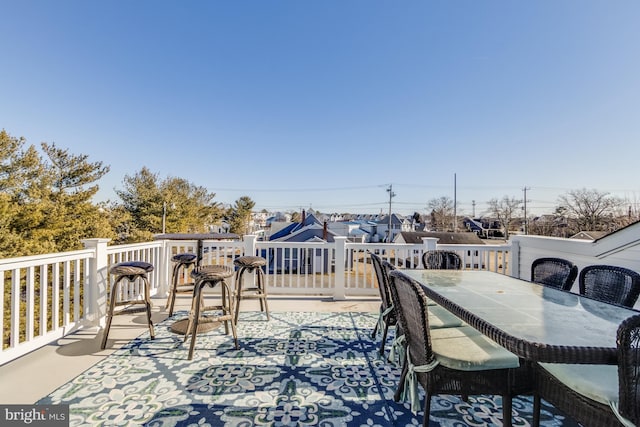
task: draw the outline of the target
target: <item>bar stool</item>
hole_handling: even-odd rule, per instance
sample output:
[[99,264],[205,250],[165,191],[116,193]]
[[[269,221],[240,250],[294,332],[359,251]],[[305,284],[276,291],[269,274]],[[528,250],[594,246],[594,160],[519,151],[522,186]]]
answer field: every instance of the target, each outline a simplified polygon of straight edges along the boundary
[[[234,323],[237,324],[239,313],[240,301],[243,299],[260,299],[260,310],[265,312],[268,320],[270,320],[267,302],[267,294],[264,282],[264,275],[262,267],[266,265],[266,258],[255,256],[242,256],[234,259],[234,264],[237,268],[235,279],[235,310]],[[245,288],[243,284],[245,272],[249,274],[256,273],[256,278],[255,286]]]
[[[117,263],[110,268],[109,273],[115,277],[111,290],[109,305],[107,316],[105,329],[102,342],[101,349],[105,349],[113,316],[123,314],[129,314],[146,311],[151,340],[155,338],[154,328],[151,318],[150,286],[147,274],[155,269],[151,263],[139,261]],[[138,279],[142,280],[144,287],[144,294],[143,299],[128,300],[116,301],[120,290],[120,285],[125,278],[129,282],[134,282]],[[115,313],[115,306],[125,306],[144,305],[144,308],[125,308]]]
[[173,267],[172,276],[172,283],[165,308],[169,308],[169,316],[172,317],[174,308],[176,295],[178,293],[193,293],[194,283],[189,283],[178,285],[180,274],[180,269],[185,270],[196,263],[197,255],[190,253],[180,253],[173,256],[171,260],[175,263]]
[[[205,322],[224,322],[225,330],[225,334],[229,335],[229,324],[230,324],[235,344],[235,348],[239,349],[238,342],[232,309],[232,301],[230,291],[225,279],[234,275],[233,269],[225,266],[217,265],[209,265],[197,267],[191,272],[191,276],[195,281],[193,293],[191,309],[189,315],[188,324],[185,332],[184,343],[191,332],[191,338],[188,359],[192,359],[199,324]],[[203,297],[202,291],[205,285],[215,287],[219,282],[221,285],[221,305],[204,306]],[[221,314],[206,316],[201,316],[201,311],[210,311],[213,310],[221,311]]]

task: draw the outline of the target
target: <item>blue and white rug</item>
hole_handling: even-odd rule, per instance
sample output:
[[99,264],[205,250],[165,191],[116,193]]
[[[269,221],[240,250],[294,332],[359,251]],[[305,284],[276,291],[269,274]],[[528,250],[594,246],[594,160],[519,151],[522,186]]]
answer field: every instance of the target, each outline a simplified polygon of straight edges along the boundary
[[[399,368],[378,356],[379,341],[370,338],[378,314],[370,313],[314,313],[308,312],[272,313],[270,322],[260,313],[242,313],[237,327],[241,350],[235,350],[232,339],[221,328],[198,336],[193,360],[188,361],[188,342],[183,344],[183,336],[171,332],[169,328],[174,321],[187,317],[184,311],[156,325],[156,340],[149,340],[148,332],[134,340],[37,403],[70,405],[70,426],[110,425],[141,426],[401,426],[421,425],[422,413],[412,414],[407,403],[395,403],[393,397],[400,373]],[[501,397],[472,395],[466,403],[456,396],[433,397],[430,426],[493,426],[502,424]],[[514,426],[529,426],[532,420],[532,405],[530,396],[513,399]],[[575,425],[552,411],[553,407],[543,406],[542,423],[547,426]]]

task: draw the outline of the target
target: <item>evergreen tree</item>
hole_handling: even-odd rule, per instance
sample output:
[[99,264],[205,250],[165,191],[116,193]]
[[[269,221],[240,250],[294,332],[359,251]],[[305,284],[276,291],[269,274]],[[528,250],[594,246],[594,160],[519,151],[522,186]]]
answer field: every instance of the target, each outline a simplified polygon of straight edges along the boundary
[[235,201],[234,206],[230,208],[228,215],[230,226],[230,232],[242,235],[248,234],[250,230],[249,224],[251,219],[252,210],[256,204],[248,196],[244,196]]
[[58,148],[53,144],[41,143],[45,158],[41,157],[34,146],[26,146],[26,139],[11,136],[3,129],[0,133],[0,256],[8,257],[65,251],[82,248],[81,239],[96,237],[112,237],[111,228],[106,220],[101,217],[99,209],[90,202],[99,187],[94,183],[110,170],[100,162],[90,163],[86,155],[72,155],[67,150]]
[[183,179],[170,177],[161,181],[157,174],[151,172],[147,167],[143,167],[135,176],[126,176],[124,180],[124,190],[116,190],[117,194],[123,200],[123,208],[127,213],[128,223],[122,227],[121,239],[126,234],[125,242],[149,241],[153,239],[154,234],[162,233],[162,225],[164,217],[166,233],[190,233],[205,232],[222,217],[222,212],[218,204],[213,201],[215,194],[209,192],[203,187],[196,186]]

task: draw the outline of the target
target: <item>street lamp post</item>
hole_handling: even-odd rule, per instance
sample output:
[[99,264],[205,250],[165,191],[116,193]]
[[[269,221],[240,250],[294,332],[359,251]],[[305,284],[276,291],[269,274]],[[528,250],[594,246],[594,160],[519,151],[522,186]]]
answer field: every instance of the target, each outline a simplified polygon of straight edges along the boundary
[[162,223],[162,234],[165,234],[166,230],[166,220],[167,204],[165,200],[163,203]]

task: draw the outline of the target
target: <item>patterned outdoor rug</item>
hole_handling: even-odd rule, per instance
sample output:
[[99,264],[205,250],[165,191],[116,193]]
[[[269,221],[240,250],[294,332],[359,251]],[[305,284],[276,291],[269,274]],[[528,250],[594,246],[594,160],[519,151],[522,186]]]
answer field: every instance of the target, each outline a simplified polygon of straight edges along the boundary
[[[170,331],[169,327],[174,321],[187,317],[184,311],[156,325],[156,340],[148,340],[148,333],[141,336],[41,400],[37,404],[70,404],[71,426],[107,425],[152,426],[402,426],[422,424],[422,411],[413,416],[407,403],[395,403],[393,397],[401,370],[377,355],[379,337],[374,342],[370,337],[378,315],[370,313],[310,313],[306,312],[272,313],[270,322],[260,313],[241,313],[238,329],[241,350],[235,350],[232,339],[221,328],[198,336],[193,360],[187,360],[188,344],[183,344],[183,337]],[[470,397],[467,403],[454,396],[437,396],[432,399],[431,426],[490,426],[502,424],[501,398],[490,396]],[[530,396],[513,399],[514,426],[528,426],[532,420],[532,405]],[[574,425],[560,416],[552,414],[553,408],[544,406],[542,416],[543,425]]]

